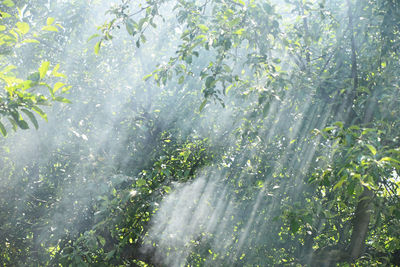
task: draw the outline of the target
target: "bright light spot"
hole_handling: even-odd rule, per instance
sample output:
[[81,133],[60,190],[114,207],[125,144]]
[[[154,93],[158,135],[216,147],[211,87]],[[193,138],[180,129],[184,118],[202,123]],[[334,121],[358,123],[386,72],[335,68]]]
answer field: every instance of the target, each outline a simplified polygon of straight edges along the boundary
[[130,194],[130,197],[135,197],[137,195],[137,191],[135,190],[131,190],[129,194]]

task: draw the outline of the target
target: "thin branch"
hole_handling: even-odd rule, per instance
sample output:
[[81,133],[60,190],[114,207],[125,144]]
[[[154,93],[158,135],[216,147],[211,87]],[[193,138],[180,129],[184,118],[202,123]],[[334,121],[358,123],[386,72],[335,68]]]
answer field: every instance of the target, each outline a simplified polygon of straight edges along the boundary
[[352,64],[351,73],[353,80],[353,86],[354,92],[352,93],[355,93],[355,91],[358,87],[358,77],[357,60],[355,43],[354,36],[354,32],[353,21],[352,10],[350,0],[347,0],[348,10],[349,27],[350,31],[351,41],[351,51],[352,55],[351,56]]

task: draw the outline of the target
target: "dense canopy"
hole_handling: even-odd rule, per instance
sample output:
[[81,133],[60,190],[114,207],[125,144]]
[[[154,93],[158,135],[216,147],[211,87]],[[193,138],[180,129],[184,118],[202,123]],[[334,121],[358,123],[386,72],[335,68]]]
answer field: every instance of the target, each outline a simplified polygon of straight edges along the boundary
[[0,0],[0,266],[400,266],[400,2],[396,0],[125,0],[37,0]]

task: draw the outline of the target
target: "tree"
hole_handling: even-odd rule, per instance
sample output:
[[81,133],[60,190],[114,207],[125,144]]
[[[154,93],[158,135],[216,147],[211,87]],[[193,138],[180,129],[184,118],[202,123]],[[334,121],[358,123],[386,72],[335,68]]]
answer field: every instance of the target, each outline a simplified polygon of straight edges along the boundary
[[[284,2],[227,0],[184,1],[146,1],[142,3],[124,0],[106,11],[102,3],[65,2],[38,3],[29,10],[57,19],[48,21],[51,27],[57,20],[64,28],[56,39],[45,35],[28,61],[33,66],[44,61],[60,62],[68,75],[72,105],[58,106],[50,112],[55,117],[33,137],[21,132],[2,141],[0,203],[1,240],[0,259],[6,264],[21,264],[90,266],[131,265],[262,266],[299,265],[303,266],[370,265],[394,264],[400,247],[399,232],[399,100],[399,5],[394,1],[305,1],[289,0]],[[109,20],[95,31],[96,17],[105,11]],[[37,159],[38,150],[43,157]]]
[[[358,2],[353,5],[349,0],[344,8],[342,3],[321,3],[286,1],[293,6],[292,13],[302,16],[297,27],[290,23],[287,32],[279,24],[279,17],[268,3],[259,4],[254,2],[224,1],[197,3],[179,1],[174,8],[178,10],[178,22],[183,24],[184,30],[181,36],[181,44],[167,65],[156,70],[153,74],[158,84],[164,83],[175,73],[181,76],[181,82],[186,76],[199,75],[204,82],[203,91],[205,98],[199,110],[204,108],[209,98],[215,98],[224,105],[223,95],[233,87],[256,89],[267,78],[272,82],[280,82],[281,88],[290,87],[297,83],[288,81],[298,79],[300,86],[310,86],[303,94],[317,94],[312,101],[317,107],[303,111],[306,117],[327,104],[331,111],[326,113],[324,120],[313,123],[302,129],[301,134],[316,127],[334,135],[333,139],[338,143],[328,144],[332,154],[327,160],[324,171],[314,175],[312,181],[321,180],[328,172],[332,179],[317,190],[333,192],[328,201],[329,205],[342,204],[346,201],[353,202],[353,215],[344,216],[335,223],[339,238],[334,246],[320,247],[311,256],[312,263],[321,264],[321,262],[354,261],[363,254],[370,223],[373,199],[387,200],[386,194],[395,194],[399,183],[395,182],[399,162],[395,144],[383,147],[380,142],[387,144],[394,136],[384,134],[392,131],[396,124],[387,112],[381,113],[383,101],[389,94],[396,99],[399,88],[388,86],[386,78],[376,80],[375,75],[385,75],[387,63],[392,61],[390,71],[394,70],[397,59],[397,40],[393,33],[398,30],[392,15],[398,11],[398,6],[392,1],[383,1],[375,4]],[[150,2],[133,15],[129,13],[128,2],[124,2],[122,8],[112,10],[126,27],[129,34],[135,36],[138,32],[142,35],[147,25],[153,25],[161,3],[154,4]],[[272,75],[278,68],[273,65],[281,61],[270,56],[274,54],[282,54],[282,46],[292,55],[288,60],[293,62],[295,71]],[[204,66],[200,74],[191,68],[193,57],[211,50],[216,56]],[[268,112],[269,106],[264,101],[282,93],[282,89],[275,92],[269,88],[259,94],[259,102],[264,114]],[[293,218],[290,212],[288,218],[294,234],[299,230],[299,223],[305,219]],[[239,75],[227,63],[241,62],[245,70]],[[345,184],[349,185],[343,201],[335,191]],[[142,11],[146,15],[136,23],[131,17]],[[295,97],[289,104],[299,103],[303,97]],[[366,150],[372,153],[373,158],[367,159],[364,155]],[[349,22],[346,26],[337,24],[345,19]],[[325,127],[339,119],[335,127]],[[382,147],[378,156],[375,145]],[[338,162],[330,163],[337,157],[342,159]],[[337,86],[332,85],[332,81],[338,81]],[[244,79],[244,74],[248,74],[249,79]],[[397,200],[390,205],[399,205]],[[243,48],[242,43],[246,43],[247,49]],[[247,59],[241,61],[241,55]],[[344,55],[342,49],[348,50]],[[360,147],[354,142],[362,143]],[[301,76],[295,75],[296,70]]]
[[[52,87],[46,82],[46,78],[50,81],[49,77],[67,78],[64,74],[58,72],[60,65],[56,65],[48,75],[50,61],[43,61],[37,71],[28,75],[27,80],[17,78],[16,71],[17,67],[11,63],[16,60],[17,50],[27,44],[34,43],[39,43],[38,37],[36,33],[32,33],[28,19],[29,15],[25,11],[27,5],[20,9],[16,8],[13,1],[3,1],[6,9],[1,11],[0,38],[0,44],[1,48],[0,59],[1,64],[0,79],[4,90],[0,94],[0,113],[2,117],[7,118],[14,130],[19,128],[28,130],[29,126],[22,114],[32,122],[36,129],[40,127],[33,111],[47,121],[47,116],[40,106],[48,106],[53,101],[70,102],[60,95],[56,94],[59,89],[63,94],[71,88],[61,81],[55,82]],[[42,29],[44,31],[58,31],[58,27],[63,27],[59,24],[54,24],[54,18],[48,17],[45,25]],[[7,129],[0,120],[0,130],[3,136],[7,136]],[[44,87],[49,90],[50,97],[38,91],[38,87]]]

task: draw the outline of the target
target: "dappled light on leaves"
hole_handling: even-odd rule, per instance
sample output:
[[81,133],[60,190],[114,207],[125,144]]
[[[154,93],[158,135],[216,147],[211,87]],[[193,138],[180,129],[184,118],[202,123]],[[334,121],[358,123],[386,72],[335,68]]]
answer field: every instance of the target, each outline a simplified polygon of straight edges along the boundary
[[397,1],[321,0],[200,0],[28,1],[0,0],[0,266],[383,266],[399,266],[400,250],[400,120],[400,5]]

